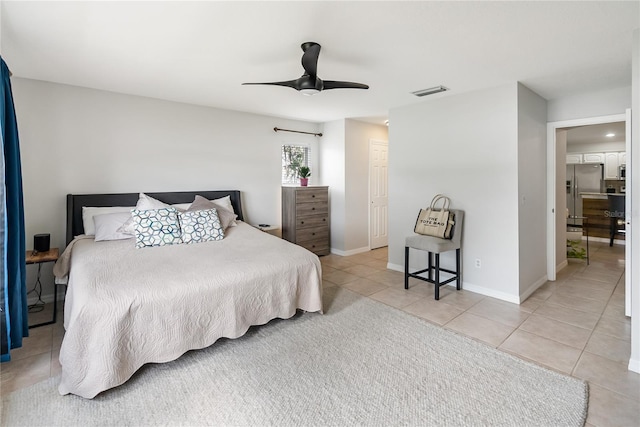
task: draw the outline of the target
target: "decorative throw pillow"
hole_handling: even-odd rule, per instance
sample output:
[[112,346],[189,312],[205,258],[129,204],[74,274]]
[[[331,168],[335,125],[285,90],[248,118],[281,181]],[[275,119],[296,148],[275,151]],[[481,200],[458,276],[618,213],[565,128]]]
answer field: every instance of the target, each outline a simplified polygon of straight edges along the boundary
[[217,210],[217,214],[220,220],[223,230],[225,230],[234,222],[237,217],[233,212],[221,206],[214,202],[210,201],[202,196],[196,195],[194,201],[187,210],[189,212],[202,210],[215,209]]
[[181,232],[179,223],[177,209],[170,207],[161,209],[143,210],[133,209],[132,214],[135,229],[136,243],[136,247],[140,248],[152,246],[161,246],[181,243]]
[[93,219],[95,226],[95,241],[119,240],[126,239],[134,238],[134,233],[124,233],[117,230],[128,220],[131,219],[131,212],[120,212],[118,213],[114,213],[95,215]]
[[[139,193],[139,198],[136,204],[135,209],[140,210],[152,210],[156,209],[169,208],[170,206],[156,199],[149,196],[144,193]],[[128,233],[133,234],[135,233],[133,217],[131,219],[125,222],[117,231],[121,233]]]
[[217,210],[213,208],[214,209],[180,212],[178,214],[182,233],[181,238],[183,243],[196,243],[214,240],[222,240],[224,237],[224,231],[218,216]]

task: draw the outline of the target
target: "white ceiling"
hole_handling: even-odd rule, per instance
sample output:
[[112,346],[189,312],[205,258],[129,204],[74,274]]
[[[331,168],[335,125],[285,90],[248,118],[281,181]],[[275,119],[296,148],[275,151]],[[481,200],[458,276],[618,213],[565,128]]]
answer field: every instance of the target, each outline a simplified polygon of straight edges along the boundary
[[[520,81],[548,100],[587,91],[631,86],[631,31],[640,26],[640,2],[425,2],[421,1],[337,2],[154,2],[37,2],[1,1],[1,53],[15,76],[215,107],[320,122],[349,117],[383,121],[390,108],[424,101],[409,92],[442,84],[452,89],[438,97]],[[290,88],[267,86],[241,86],[242,82],[292,80],[302,75],[300,43],[314,40],[322,45],[318,67],[319,77],[329,80],[347,80],[370,84],[370,90],[329,90],[308,98]]]
[[[567,144],[600,144],[610,142],[616,142],[625,141],[626,133],[626,122],[614,122],[602,124],[582,126],[570,128],[567,133]],[[615,134],[611,137],[607,137],[606,134]]]

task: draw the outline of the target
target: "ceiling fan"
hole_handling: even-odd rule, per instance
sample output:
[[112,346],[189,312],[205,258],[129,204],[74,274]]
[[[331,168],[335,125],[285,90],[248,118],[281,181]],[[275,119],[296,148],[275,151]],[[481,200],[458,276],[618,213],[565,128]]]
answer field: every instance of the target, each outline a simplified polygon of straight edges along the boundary
[[304,53],[301,61],[305,72],[302,76],[294,80],[274,82],[256,83],[243,83],[243,85],[272,85],[289,87],[297,90],[306,95],[312,95],[323,90],[332,89],[369,89],[368,85],[353,82],[324,80],[324,81],[317,76],[317,63],[321,47],[320,44],[313,42],[304,42],[301,46]]

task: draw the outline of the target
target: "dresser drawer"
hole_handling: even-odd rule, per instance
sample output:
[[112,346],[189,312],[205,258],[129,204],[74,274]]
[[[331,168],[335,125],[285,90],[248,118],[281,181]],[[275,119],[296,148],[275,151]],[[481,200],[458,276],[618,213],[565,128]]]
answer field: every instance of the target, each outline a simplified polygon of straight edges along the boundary
[[296,223],[296,230],[299,230],[307,228],[313,228],[320,227],[326,225],[328,226],[328,215],[315,215],[317,216],[312,216],[300,218],[297,218]]
[[302,242],[321,239],[326,240],[329,238],[329,232],[328,227],[324,226],[325,227],[312,228],[302,229],[297,231],[296,236],[296,241],[299,245]]
[[317,240],[314,240],[298,243],[298,245],[303,247],[308,250],[317,254],[318,255],[325,255],[329,253],[329,244],[328,239],[321,239]]
[[310,188],[308,189],[304,189],[297,191],[296,196],[296,203],[320,202],[324,203],[328,202],[328,192],[324,189],[320,189]]
[[296,216],[298,217],[314,215],[322,215],[326,216],[328,213],[328,205],[325,203],[303,203],[299,204],[296,204]]

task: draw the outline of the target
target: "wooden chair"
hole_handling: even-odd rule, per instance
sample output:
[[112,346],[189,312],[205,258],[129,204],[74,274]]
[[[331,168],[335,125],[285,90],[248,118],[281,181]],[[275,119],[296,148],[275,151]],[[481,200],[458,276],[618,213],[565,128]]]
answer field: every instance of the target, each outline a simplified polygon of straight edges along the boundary
[[613,246],[614,238],[616,234],[625,234],[625,196],[619,196],[609,195],[608,198],[609,206],[610,228],[610,246]]

